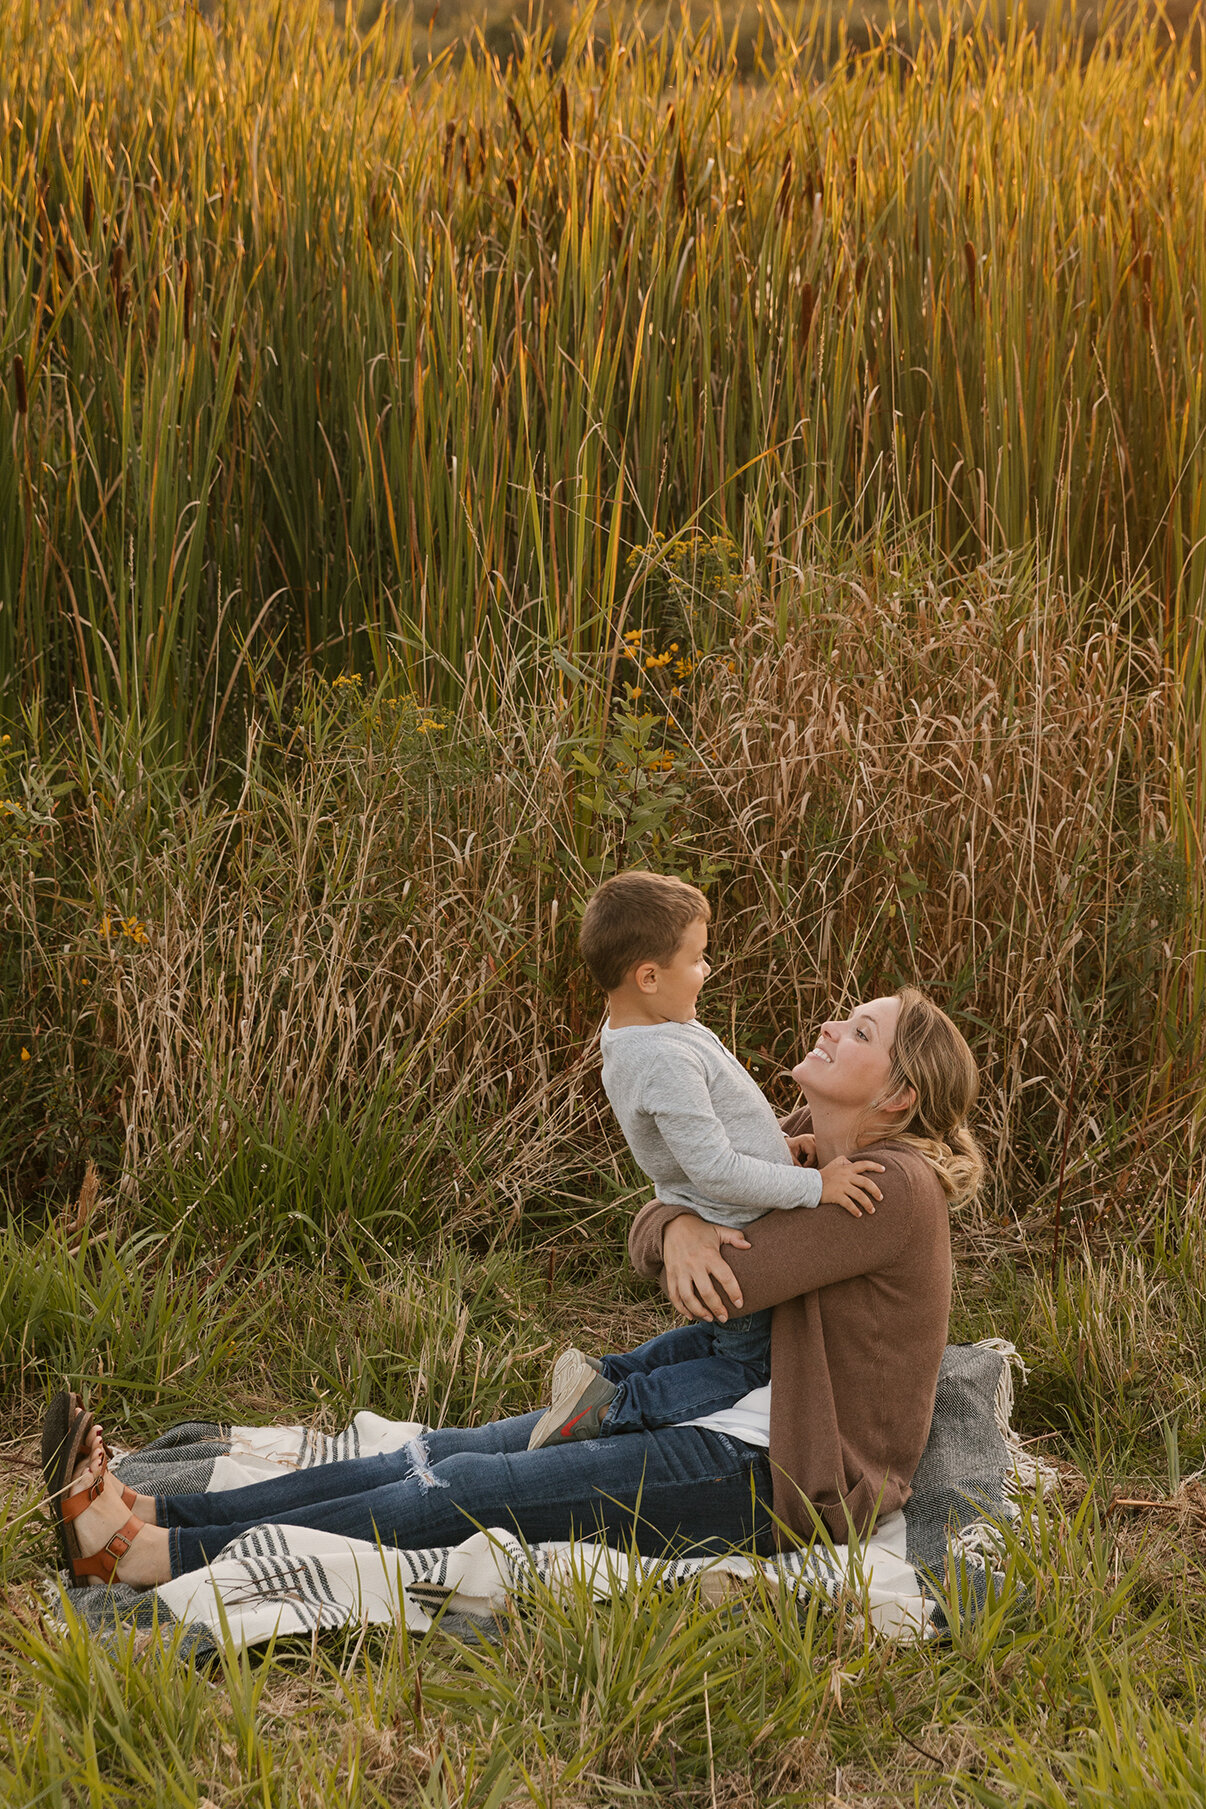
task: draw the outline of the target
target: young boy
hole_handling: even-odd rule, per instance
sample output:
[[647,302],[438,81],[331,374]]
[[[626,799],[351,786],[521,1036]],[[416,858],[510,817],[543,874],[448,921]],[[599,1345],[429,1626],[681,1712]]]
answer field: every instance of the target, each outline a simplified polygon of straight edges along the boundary
[[[602,1031],[603,1085],[634,1157],[666,1204],[682,1204],[712,1223],[740,1229],[770,1211],[838,1203],[857,1216],[868,1204],[864,1171],[879,1165],[839,1158],[820,1170],[799,1166],[767,1100],[735,1055],[695,1017],[696,998],[710,970],[705,957],[711,909],[701,891],[676,878],[631,870],[604,882],[586,905],[579,945],[589,970],[608,996],[608,1018]],[[551,1405],[531,1434],[529,1448],[687,1422],[721,1410],[769,1381],[770,1311],[720,1323],[696,1322],[653,1339],[633,1352],[595,1360],[572,1348],[560,1357],[553,1371]]]

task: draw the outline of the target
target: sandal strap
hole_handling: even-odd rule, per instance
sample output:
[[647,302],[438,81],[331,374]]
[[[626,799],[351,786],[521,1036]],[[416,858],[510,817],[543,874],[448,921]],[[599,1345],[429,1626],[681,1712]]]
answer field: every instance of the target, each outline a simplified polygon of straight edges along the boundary
[[122,1528],[114,1533],[102,1548],[90,1556],[73,1560],[72,1569],[76,1578],[98,1576],[107,1584],[111,1583],[118,1563],[129,1550],[134,1540],[143,1529],[145,1523],[132,1514]]
[[102,1470],[88,1488],[79,1490],[71,1495],[64,1494],[59,1501],[59,1517],[65,1522],[73,1520],[86,1510],[102,1494],[104,1487],[104,1471]]
[[[59,1499],[59,1516],[63,1522],[74,1520],[102,1494],[108,1467],[108,1454],[103,1454],[100,1468],[91,1485],[70,1495],[64,1494]],[[136,1492],[119,1483],[123,1504],[128,1510],[132,1510],[136,1501]]]

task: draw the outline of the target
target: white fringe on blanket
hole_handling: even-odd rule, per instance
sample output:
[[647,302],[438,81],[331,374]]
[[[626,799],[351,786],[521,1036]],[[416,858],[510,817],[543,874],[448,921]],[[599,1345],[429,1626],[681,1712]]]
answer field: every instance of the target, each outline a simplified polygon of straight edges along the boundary
[[[979,1340],[979,1347],[997,1351],[1003,1359],[993,1404],[995,1423],[1007,1450],[1008,1464],[1004,1481],[1004,1508],[1010,1523],[1016,1527],[1021,1517],[1021,1498],[1059,1485],[1058,1471],[1038,1454],[1027,1450],[1012,1425],[1015,1371],[1025,1384],[1030,1372],[1015,1346],[1005,1339],[993,1338]],[[991,1563],[1003,1560],[1007,1552],[1001,1524],[988,1520],[975,1520],[950,1537],[951,1551],[958,1557]]]

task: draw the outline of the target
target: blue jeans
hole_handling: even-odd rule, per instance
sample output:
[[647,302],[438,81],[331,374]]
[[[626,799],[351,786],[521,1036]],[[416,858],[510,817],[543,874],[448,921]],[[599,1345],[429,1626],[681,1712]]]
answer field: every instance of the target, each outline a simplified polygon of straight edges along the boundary
[[769,1453],[709,1430],[683,1427],[527,1451],[527,1441],[540,1414],[531,1413],[470,1430],[448,1429],[427,1432],[396,1453],[317,1466],[237,1490],[156,1498],[157,1519],[169,1532],[172,1576],[202,1567],[239,1535],[264,1523],[304,1526],[406,1550],[458,1543],[479,1527],[505,1527],[529,1542],[601,1535],[614,1542],[632,1540],[647,1555],[748,1547],[767,1553],[775,1550]]
[[747,1393],[770,1382],[770,1313],[769,1309],[723,1323],[694,1322],[662,1334],[629,1352],[604,1356],[601,1372],[621,1390],[608,1408],[601,1427],[602,1436],[611,1436],[677,1425],[730,1406]]

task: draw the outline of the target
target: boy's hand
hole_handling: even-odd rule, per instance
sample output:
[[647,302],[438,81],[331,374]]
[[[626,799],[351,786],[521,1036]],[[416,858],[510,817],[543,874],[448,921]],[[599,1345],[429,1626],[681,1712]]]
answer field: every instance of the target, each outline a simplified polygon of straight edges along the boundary
[[811,1166],[815,1163],[816,1149],[816,1139],[811,1133],[785,1137],[787,1144],[794,1161],[806,1166]]
[[833,1160],[820,1170],[823,1183],[821,1201],[837,1204],[853,1216],[861,1217],[864,1211],[874,1215],[875,1209],[874,1200],[882,1200],[881,1189],[867,1177],[872,1172],[884,1172],[883,1165],[868,1159],[839,1157]]
[[736,1228],[718,1225],[716,1229],[718,1234],[718,1242],[721,1247],[729,1246],[742,1249],[747,1249],[751,1247],[749,1241],[741,1230]]

